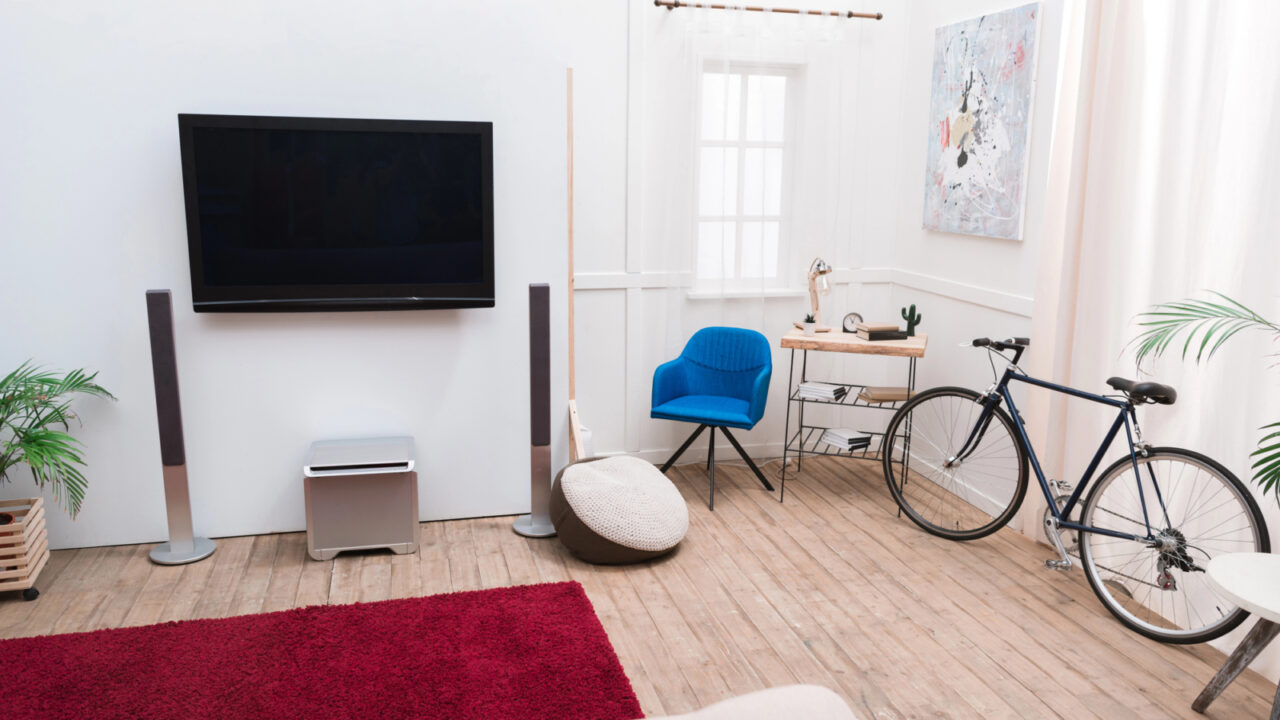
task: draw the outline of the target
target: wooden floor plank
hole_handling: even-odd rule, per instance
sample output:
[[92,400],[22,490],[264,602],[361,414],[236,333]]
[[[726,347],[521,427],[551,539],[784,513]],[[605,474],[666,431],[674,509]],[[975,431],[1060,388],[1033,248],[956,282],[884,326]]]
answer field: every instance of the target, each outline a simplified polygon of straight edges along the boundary
[[332,559],[332,568],[328,593],[328,604],[348,604],[360,601],[362,568],[366,553],[362,552],[343,552]]
[[360,578],[359,597],[359,602],[374,602],[391,598],[392,578],[392,564],[395,554],[389,550],[375,550],[365,554],[361,568]]
[[194,616],[197,607],[207,590],[211,593],[224,593],[225,588],[209,589],[209,583],[218,560],[218,552],[215,550],[214,556],[203,561],[175,567],[180,568],[181,572],[159,615],[161,621],[174,621],[188,619]]
[[227,613],[231,616],[257,613],[262,611],[268,590],[281,536],[273,535],[254,536],[246,567],[241,579],[236,585],[235,592]]
[[126,616],[139,598],[152,570],[156,567],[149,559],[149,550],[147,546],[137,545],[129,547],[132,551],[120,573],[115,576],[110,596],[102,608],[102,612],[88,625],[88,629],[97,629],[119,627],[124,624]]
[[[929,624],[930,617],[920,613],[913,595],[890,592],[896,585],[889,582],[868,583],[856,566],[846,565],[844,559],[826,545],[838,536],[819,537],[825,526],[791,516],[796,505],[789,508],[760,493],[732,499],[734,506],[749,499],[754,505],[743,510],[760,510],[774,517],[777,529],[765,544],[760,537],[744,536],[743,540],[757,549],[757,557],[781,573],[787,584],[819,616],[840,647],[874,648],[876,660],[915,670],[914,676],[922,680],[934,671],[942,673],[949,686],[968,688],[962,698],[951,698],[984,717],[1027,717],[1030,711],[1043,712],[1045,707],[1024,706],[1017,709],[1004,697],[1005,693],[989,688],[971,666],[975,664],[971,652],[953,653],[955,639],[948,624]],[[876,666],[869,664],[859,667],[865,677],[862,686],[871,685]],[[928,691],[914,682],[911,687],[922,696]],[[919,642],[902,642],[907,637],[920,637]],[[909,705],[914,698],[899,701]],[[841,576],[852,582],[841,583]]]
[[[582,584],[604,628],[643,707],[656,709],[649,714],[658,714],[663,706],[658,692],[644,665],[644,656],[629,633],[618,631],[625,623],[608,589],[609,585],[625,581],[619,575],[625,574],[626,568],[615,566],[594,566],[572,560],[567,550],[559,542],[541,542],[548,548],[556,548],[563,561],[562,566],[572,579]],[[520,543],[528,551],[527,545],[522,539]],[[528,556],[531,563],[533,557],[531,551]]]
[[418,573],[420,590],[423,595],[431,595],[451,592],[452,586],[449,573],[448,558],[448,548],[444,538],[445,522],[432,522],[421,525],[420,546],[418,555],[419,565]]
[[[228,616],[236,592],[245,577],[255,538],[251,536],[245,537],[227,538],[218,541],[218,547],[212,558],[212,571],[208,578],[207,591],[202,593],[191,614],[190,618],[212,618]],[[205,563],[194,563],[194,567]]]
[[485,588],[502,587],[512,584],[502,546],[503,537],[508,534],[512,534],[509,518],[491,517],[472,521],[471,526],[477,565],[481,586]]
[[272,561],[272,567],[262,606],[262,612],[273,612],[289,609],[295,606],[303,570],[310,561],[306,556],[306,534],[295,532],[280,535]]
[[[691,529],[680,549],[665,558],[628,567],[590,566],[575,558],[555,539],[527,539],[512,533],[510,517],[423,523],[418,554],[400,556],[384,551],[345,553],[324,563],[308,558],[304,533],[220,539],[217,553],[208,560],[176,568],[150,565],[143,546],[54,551],[39,581],[40,599],[24,603],[16,593],[0,597],[0,638],[402,597],[520,584],[574,580],[583,585],[648,716],[687,711],[730,695],[798,681],[832,687],[868,718],[1173,717],[1187,720],[1266,716],[1276,686],[1249,670],[1200,717],[1189,704],[1226,657],[1208,646],[1181,647],[1158,644],[1122,628],[1098,602],[1079,571],[1063,574],[1043,570],[1049,549],[1008,529],[972,543],[953,543],[927,534],[898,514],[876,465],[832,458],[809,458],[798,476],[791,467],[786,503],[764,490],[744,468],[728,461],[716,467],[716,511],[707,508],[708,477],[702,464],[679,467],[668,473],[688,502]],[[764,468],[776,477],[777,462]]]
[[478,521],[448,521],[443,523],[444,538],[442,545],[448,561],[448,572],[452,591],[457,592],[481,589],[482,585],[476,554],[472,525]]
[[[940,569],[967,591],[976,589],[984,593],[1000,616],[992,620],[999,629],[1036,627],[1035,637],[1021,644],[1021,650],[1038,654],[1040,668],[1053,668],[1065,663],[1081,672],[1092,673],[1093,682],[1111,686],[1111,701],[1094,701],[1105,709],[1127,706],[1141,708],[1140,702],[1161,706],[1161,715],[1191,717],[1189,707],[1176,696],[1158,689],[1138,694],[1131,693],[1134,686],[1145,689],[1150,680],[1130,671],[1135,664],[1152,664],[1151,648],[1161,648],[1172,653],[1169,658],[1180,659],[1183,647],[1162,645],[1127,631],[1104,612],[1078,572],[1069,577],[1045,569],[1033,554],[1029,563],[1026,552],[1051,556],[1046,548],[1008,529],[980,541],[956,543],[925,534],[909,522],[901,519],[896,525],[884,525],[880,536],[895,535],[899,538],[891,542],[894,554],[906,560],[900,572],[908,573],[929,565]],[[869,514],[883,501],[881,477],[858,473],[841,477],[831,473],[831,466],[820,466],[812,476],[823,490],[818,493],[844,508],[847,517],[858,527],[874,521]],[[1021,598],[1027,597],[1020,584],[1037,585],[1039,601],[1028,613],[1006,602],[1011,592]],[[1083,658],[1075,641],[1081,631],[1108,640]],[[1073,594],[1078,598],[1068,604],[1043,602],[1046,597],[1070,598]],[[1087,629],[1071,623],[1064,613],[1089,620]],[[1246,701],[1249,706],[1270,703],[1270,697],[1256,697]],[[1112,675],[1129,676],[1130,685],[1114,685]],[[1155,659],[1157,669],[1172,670],[1165,660]],[[849,502],[842,501],[836,491],[849,491]],[[1012,555],[1003,548],[1016,547],[1022,554]],[[1112,651],[1115,646],[1130,649],[1126,654]],[[1185,682],[1197,683],[1192,675],[1184,675]],[[1206,665],[1207,678],[1215,671]],[[892,514],[892,503],[883,508]]]

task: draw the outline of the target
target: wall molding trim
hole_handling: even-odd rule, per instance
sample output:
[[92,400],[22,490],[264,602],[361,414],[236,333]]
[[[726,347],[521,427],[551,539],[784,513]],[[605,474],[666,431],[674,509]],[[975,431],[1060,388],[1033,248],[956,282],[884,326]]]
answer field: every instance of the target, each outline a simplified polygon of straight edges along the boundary
[[[836,268],[832,274],[832,284],[885,284],[909,288],[1027,318],[1031,317],[1035,298],[893,267],[867,267],[863,268]],[[691,290],[692,280],[690,273],[672,272],[593,272],[574,274],[575,291],[685,288],[690,299],[737,298],[757,296],[749,293],[702,293]],[[794,297],[805,294],[803,290],[789,291],[767,291],[762,295],[765,299]]]
[[892,285],[910,288],[1027,318],[1031,318],[1034,305],[1034,298],[929,275],[892,267],[890,271]]

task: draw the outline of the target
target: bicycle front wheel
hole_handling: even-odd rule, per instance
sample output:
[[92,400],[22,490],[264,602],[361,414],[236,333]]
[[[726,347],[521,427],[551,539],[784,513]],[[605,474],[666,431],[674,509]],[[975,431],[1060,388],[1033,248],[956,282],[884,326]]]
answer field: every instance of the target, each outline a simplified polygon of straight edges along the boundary
[[1157,448],[1138,458],[1136,476],[1132,459],[1126,456],[1107,468],[1090,491],[1080,516],[1083,525],[1146,537],[1148,525],[1157,544],[1120,538],[1094,532],[1080,532],[1080,555],[1085,574],[1096,595],[1115,617],[1132,630],[1158,641],[1183,644],[1205,642],[1221,636],[1238,626],[1249,614],[1219,593],[1208,579],[1205,570],[1211,557],[1223,553],[1271,551],[1264,518],[1248,489],[1226,468],[1202,454],[1175,448]]
[[1006,524],[1017,511],[1025,495],[1028,482],[1027,453],[1006,410],[997,407],[978,434],[969,454],[957,458],[983,412],[982,396],[971,389],[941,386],[918,394],[897,411],[887,429],[881,452],[884,474],[894,500],[913,522],[932,534],[955,540],[971,540],[987,536]]

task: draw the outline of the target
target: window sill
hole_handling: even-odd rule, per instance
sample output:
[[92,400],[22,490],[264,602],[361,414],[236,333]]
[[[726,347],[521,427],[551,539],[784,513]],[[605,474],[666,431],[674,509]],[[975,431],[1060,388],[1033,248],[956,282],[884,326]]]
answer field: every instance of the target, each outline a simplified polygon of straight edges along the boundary
[[809,291],[802,289],[776,288],[769,288],[761,290],[690,290],[686,292],[686,298],[690,300],[748,299],[765,298],[787,298],[806,297]]

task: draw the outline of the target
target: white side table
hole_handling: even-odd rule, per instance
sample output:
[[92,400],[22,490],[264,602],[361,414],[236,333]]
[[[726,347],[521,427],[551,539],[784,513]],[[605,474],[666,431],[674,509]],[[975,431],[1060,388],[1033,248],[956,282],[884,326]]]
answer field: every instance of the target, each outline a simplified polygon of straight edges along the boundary
[[[1207,568],[1207,577],[1223,596],[1246,610],[1257,615],[1259,620],[1192,704],[1193,710],[1203,713],[1212,702],[1280,632],[1280,555],[1264,553],[1232,553],[1213,557]],[[1278,689],[1270,716],[1270,720],[1280,720],[1280,689]]]

